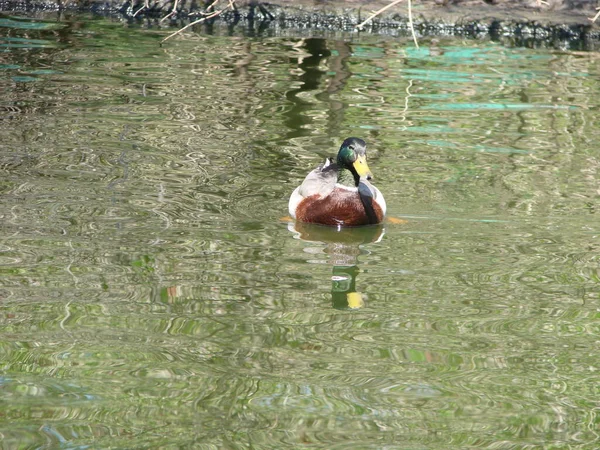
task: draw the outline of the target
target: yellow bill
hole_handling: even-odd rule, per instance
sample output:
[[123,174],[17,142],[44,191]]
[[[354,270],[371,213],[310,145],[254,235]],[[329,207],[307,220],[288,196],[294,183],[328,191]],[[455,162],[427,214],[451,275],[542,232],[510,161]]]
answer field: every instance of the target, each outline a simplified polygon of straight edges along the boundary
[[359,176],[369,179],[371,179],[373,176],[369,168],[366,159],[365,155],[361,155],[354,161],[353,165],[355,169]]

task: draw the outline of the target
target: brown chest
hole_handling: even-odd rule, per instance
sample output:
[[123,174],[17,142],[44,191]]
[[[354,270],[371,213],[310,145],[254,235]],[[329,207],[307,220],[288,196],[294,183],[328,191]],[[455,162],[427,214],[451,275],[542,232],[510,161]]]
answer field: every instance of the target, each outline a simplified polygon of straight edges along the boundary
[[315,195],[308,197],[301,201],[297,208],[296,213],[297,219],[303,222],[314,223],[333,226],[359,226],[380,223],[383,219],[383,212],[379,205],[373,201],[371,197],[365,197],[361,198],[358,192],[341,189],[335,189],[331,194],[326,197]]

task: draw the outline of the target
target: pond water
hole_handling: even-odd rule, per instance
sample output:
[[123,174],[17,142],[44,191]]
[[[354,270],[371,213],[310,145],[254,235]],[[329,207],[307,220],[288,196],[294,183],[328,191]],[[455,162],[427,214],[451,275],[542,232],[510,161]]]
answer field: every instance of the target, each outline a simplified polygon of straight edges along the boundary
[[[251,36],[242,30],[215,27],[210,33],[189,33],[158,45],[171,30],[133,27],[115,21],[79,17],[47,20],[4,16],[0,22],[0,173],[0,436],[2,448],[321,448],[331,449],[520,448],[596,448],[600,446],[600,206],[600,54],[562,49],[511,48],[489,40],[421,39],[417,50],[409,38],[345,35]],[[314,166],[334,153],[348,135],[365,138],[375,183],[386,196],[389,216],[403,220],[380,227],[343,231],[295,225],[286,219],[288,196]]]

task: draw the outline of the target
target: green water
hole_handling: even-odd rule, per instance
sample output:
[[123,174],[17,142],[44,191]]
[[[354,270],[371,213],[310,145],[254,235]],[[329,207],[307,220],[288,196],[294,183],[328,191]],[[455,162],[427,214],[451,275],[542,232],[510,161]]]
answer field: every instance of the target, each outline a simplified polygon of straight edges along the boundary
[[[0,23],[0,448],[183,448],[464,449],[599,448],[600,226],[600,56],[596,53],[504,47],[491,41],[421,40],[420,50],[407,40],[361,35],[321,37],[246,37],[243,30],[215,29],[212,35],[187,33],[159,47],[169,30],[132,28],[122,23],[88,19],[32,20],[5,16]],[[379,228],[341,232],[286,223],[288,196],[312,167],[334,152],[348,135],[366,139],[374,181],[386,197],[389,215],[408,221]]]

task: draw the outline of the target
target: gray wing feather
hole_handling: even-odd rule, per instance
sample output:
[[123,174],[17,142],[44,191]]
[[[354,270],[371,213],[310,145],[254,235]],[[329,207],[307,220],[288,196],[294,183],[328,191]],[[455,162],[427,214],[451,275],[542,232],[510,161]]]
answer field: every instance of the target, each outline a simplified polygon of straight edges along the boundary
[[325,163],[316,168],[307,175],[300,187],[299,192],[304,198],[318,193],[323,196],[327,196],[333,191],[337,178],[337,171],[330,168],[331,162],[328,158]]

